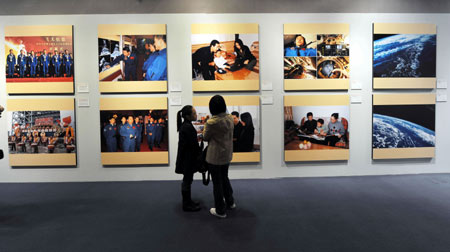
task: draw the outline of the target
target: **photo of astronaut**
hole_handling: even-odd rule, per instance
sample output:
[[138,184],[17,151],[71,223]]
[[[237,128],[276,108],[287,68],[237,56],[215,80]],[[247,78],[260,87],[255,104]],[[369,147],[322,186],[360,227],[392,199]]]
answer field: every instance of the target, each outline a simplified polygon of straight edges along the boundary
[[74,67],[73,36],[5,36],[5,43],[6,73],[6,82],[10,83],[17,82],[73,82]]
[[191,49],[192,57],[192,80],[196,81],[211,80],[259,80],[259,46],[258,33],[253,34],[191,34],[192,47]]
[[73,110],[63,111],[16,111],[8,112],[7,117],[9,127],[8,134],[8,144],[10,154],[40,154],[63,153],[76,153],[75,117]]
[[98,38],[98,51],[99,81],[160,81],[167,80],[167,52],[166,35],[116,35],[117,39],[109,38]]
[[162,151],[168,151],[168,110],[104,110],[100,111],[101,129],[101,152],[139,152]]
[[[233,152],[260,152],[260,113],[259,106],[227,106],[227,110],[232,116],[234,120],[233,145]],[[209,111],[209,107],[203,106],[196,106],[197,116],[198,120],[192,123],[197,132],[199,142],[201,142],[204,126],[206,122],[211,116]],[[204,142],[206,147],[207,142]]]
[[436,34],[373,34],[373,77],[391,78],[396,77],[436,77]]
[[349,51],[348,36],[344,34],[297,34],[293,35],[284,35],[284,79],[349,79]]

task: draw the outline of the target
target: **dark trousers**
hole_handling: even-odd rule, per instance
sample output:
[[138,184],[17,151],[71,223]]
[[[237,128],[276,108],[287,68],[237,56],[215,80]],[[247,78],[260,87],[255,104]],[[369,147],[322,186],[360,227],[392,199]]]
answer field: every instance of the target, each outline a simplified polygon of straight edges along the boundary
[[327,136],[325,140],[328,144],[330,146],[335,146],[335,145],[340,139],[339,137],[335,136]]
[[219,214],[225,214],[226,205],[230,206],[234,203],[233,192],[231,184],[228,177],[229,164],[223,165],[213,165],[209,164],[209,171],[210,171],[213,184],[213,188],[215,204],[216,212]]
[[192,200],[191,197],[191,185],[193,181],[194,174],[192,173],[184,173],[184,174],[181,186],[182,196],[182,200],[183,206],[188,206],[190,205]]

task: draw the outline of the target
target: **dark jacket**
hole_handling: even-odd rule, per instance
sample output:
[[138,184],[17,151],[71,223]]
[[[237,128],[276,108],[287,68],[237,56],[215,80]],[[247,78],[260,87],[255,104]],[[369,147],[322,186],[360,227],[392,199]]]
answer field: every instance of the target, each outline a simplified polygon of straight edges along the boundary
[[186,174],[193,173],[197,172],[198,160],[199,154],[200,156],[201,150],[197,138],[197,133],[191,122],[184,121],[180,128],[179,133],[178,151],[177,152],[176,168],[175,172],[178,174]]
[[252,152],[254,147],[254,128],[252,127],[243,126],[241,132],[240,136],[238,139],[238,152]]
[[256,60],[255,56],[252,54],[249,48],[249,47],[244,45],[242,49],[242,51],[236,51],[237,55],[235,60],[237,64],[242,64],[245,62],[243,61],[250,60],[248,61]]

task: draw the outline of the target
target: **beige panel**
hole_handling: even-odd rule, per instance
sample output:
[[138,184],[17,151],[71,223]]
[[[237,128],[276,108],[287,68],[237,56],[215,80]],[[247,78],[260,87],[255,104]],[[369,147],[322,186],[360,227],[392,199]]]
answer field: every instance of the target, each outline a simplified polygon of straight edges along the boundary
[[53,153],[51,154],[9,154],[9,160],[10,166],[76,166],[76,153]]
[[74,98],[60,98],[56,99],[52,98],[46,99],[7,99],[7,111],[36,111],[57,110],[74,110]]
[[72,25],[53,25],[41,26],[35,25],[37,26],[5,26],[5,37],[24,36],[72,36]]
[[259,91],[259,80],[229,80],[231,81],[224,80],[216,81],[192,81],[193,89],[194,92],[217,91]]
[[373,159],[397,159],[420,158],[431,158],[435,157],[435,147],[424,147],[420,148],[395,148],[377,149],[373,149]]
[[417,105],[426,104],[435,104],[436,99],[435,94],[431,93],[427,94],[374,94],[373,97],[373,105],[410,105],[419,104]]
[[26,82],[22,83],[16,82],[11,83],[7,83],[7,93],[10,94],[74,94],[74,82]]
[[[260,104],[259,96],[223,96],[228,107],[229,106],[259,106]],[[203,96],[199,97],[193,97],[193,105],[196,106],[209,106],[209,102],[212,97],[213,96]]]
[[288,35],[291,34],[297,34],[301,33],[306,34],[349,34],[350,28],[349,24],[339,23],[303,23],[299,24],[284,24],[284,34]]
[[167,97],[149,97],[145,98],[139,97],[133,98],[100,98],[100,110],[137,110],[160,109],[162,110],[167,109]]
[[409,23],[411,24],[401,23],[374,23],[374,34],[436,34],[436,25],[434,24],[421,24],[417,23],[415,24]]
[[260,152],[249,152],[245,153],[239,152],[241,153],[233,153],[233,157],[231,163],[251,163],[260,162]]
[[292,79],[284,79],[284,88],[286,91],[301,90],[348,90],[350,81],[347,79],[318,79],[312,80]]
[[114,65],[114,66],[99,73],[99,80],[101,81],[107,77],[115,73],[116,72],[121,70],[120,64],[116,64],[118,65]]
[[167,81],[116,81],[112,82],[99,82],[99,89],[101,93],[122,93],[133,92],[131,93],[140,92],[167,92]]
[[192,24],[191,27],[191,33],[194,34],[247,34],[258,33],[258,24],[249,24],[239,23],[236,23],[232,24]]
[[100,37],[112,35],[162,35],[166,34],[166,24],[98,24],[98,36]]
[[284,99],[284,106],[340,106],[349,105],[349,95],[300,95],[298,96],[285,96]]
[[117,152],[115,153],[101,153],[102,165],[135,165],[156,164],[169,164],[169,157],[168,152]]
[[103,36],[99,36],[98,35],[99,39],[104,39],[116,41],[120,41],[120,36],[118,35],[101,35]]
[[373,88],[376,89],[431,89],[435,88],[436,84],[436,78],[374,78],[373,83]]
[[344,149],[340,150],[339,149],[335,150],[286,150],[285,153],[285,161],[287,162],[298,161],[317,161],[338,160],[348,160],[349,158],[349,151],[348,149]]

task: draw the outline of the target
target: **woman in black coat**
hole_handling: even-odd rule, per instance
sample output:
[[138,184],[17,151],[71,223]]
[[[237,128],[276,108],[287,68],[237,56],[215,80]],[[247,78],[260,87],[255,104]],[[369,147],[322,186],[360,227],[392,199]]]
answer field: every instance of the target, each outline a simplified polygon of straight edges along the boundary
[[254,128],[252,118],[250,113],[246,112],[246,113],[241,114],[241,123],[243,127],[242,127],[240,135],[237,141],[238,141],[238,147],[239,145],[238,151],[241,152],[252,152],[254,148]]
[[175,172],[178,174],[184,174],[181,187],[182,195],[182,205],[183,211],[187,211],[191,212],[200,210],[199,204],[191,200],[191,185],[193,181],[194,172],[197,172],[198,163],[197,159],[200,155],[201,151],[197,138],[197,133],[191,122],[197,120],[197,114],[195,109],[190,105],[185,105],[177,114],[177,128],[179,135],[178,149]]
[[235,42],[234,48],[236,56],[234,65],[229,69],[232,71],[236,71],[244,67],[249,70],[253,70],[257,62],[256,58],[251,52],[248,46],[244,45],[241,39],[236,39]]

